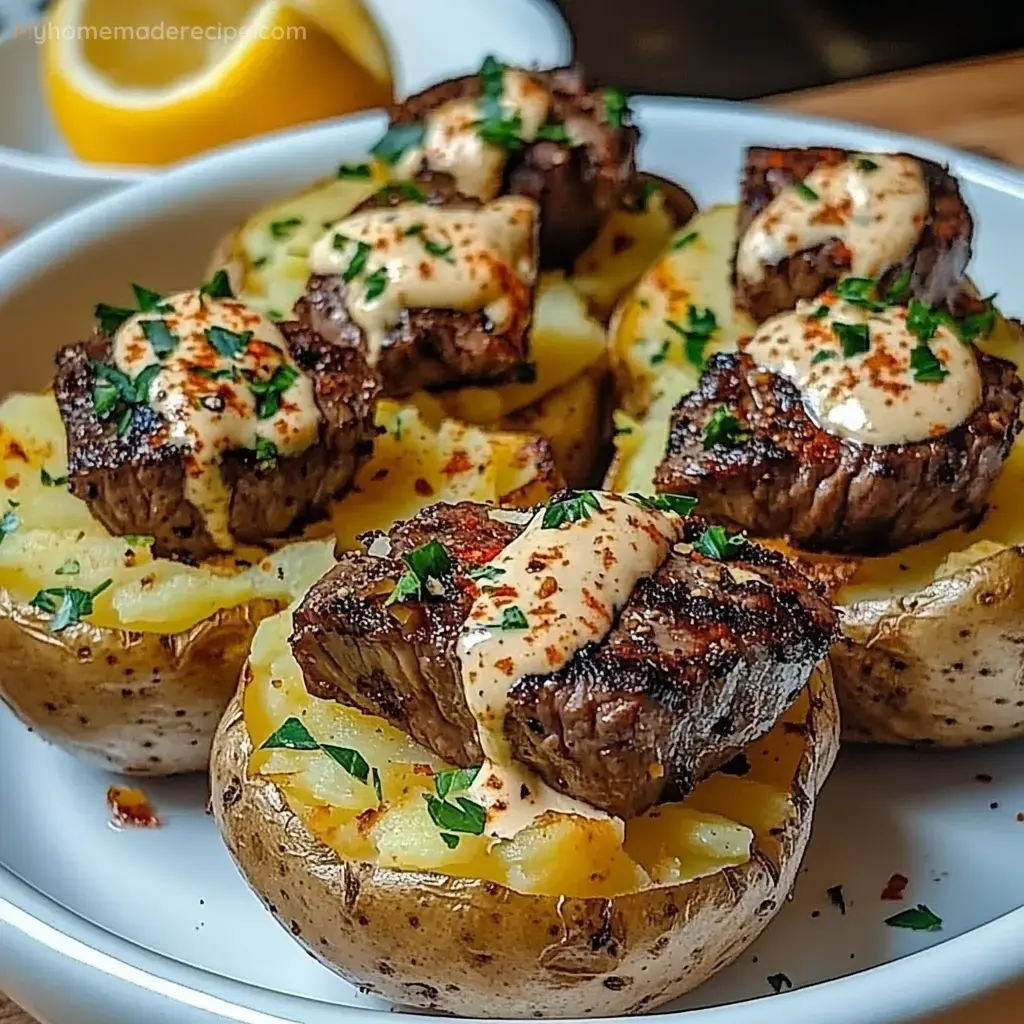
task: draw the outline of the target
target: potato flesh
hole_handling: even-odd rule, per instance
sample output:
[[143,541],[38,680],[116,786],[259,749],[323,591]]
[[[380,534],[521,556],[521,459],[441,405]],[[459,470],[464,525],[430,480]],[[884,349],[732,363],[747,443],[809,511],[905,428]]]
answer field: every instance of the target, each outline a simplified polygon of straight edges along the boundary
[[[263,621],[256,633],[249,662],[251,676],[243,697],[244,719],[255,749],[249,771],[272,778],[306,826],[343,858],[369,860],[401,870],[430,870],[453,876],[488,879],[522,892],[574,896],[609,896],[663,883],[686,881],[747,861],[754,840],[783,825],[793,812],[787,792],[800,757],[803,737],[780,723],[765,739],[749,748],[750,773],[744,778],[717,774],[698,786],[691,798],[679,805],[667,805],[627,823],[624,842],[618,824],[570,817],[548,818],[509,841],[493,843],[481,836],[460,835],[457,845],[450,848],[429,816],[424,795],[434,793],[434,773],[450,767],[382,720],[309,695],[287,643],[292,615],[287,611]],[[363,784],[321,752],[258,749],[285,720],[297,716],[317,742],[355,749],[379,772],[384,802],[379,808],[371,777]],[[806,694],[784,717],[783,722],[802,722],[808,711]]]
[[[656,468],[664,454],[672,410],[682,396],[694,388],[700,376],[697,368],[685,363],[681,345],[672,342],[663,361],[650,362],[666,332],[659,327],[664,318],[684,316],[686,303],[710,307],[722,327],[706,351],[735,351],[738,339],[755,329],[745,314],[734,309],[729,275],[736,228],[736,207],[722,205],[698,214],[679,235],[697,232],[698,239],[679,250],[671,249],[653,266],[622,305],[613,324],[612,357],[624,407],[616,412],[615,456],[605,484],[613,490],[651,492]],[[990,494],[990,508],[981,524],[968,533],[953,529],[936,538],[885,557],[860,559],[854,576],[836,597],[840,605],[873,599],[897,597],[919,591],[937,578],[951,575],[1012,545],[1024,544],[1024,524],[1017,510],[1016,497],[1024,487],[1024,444],[1017,440]],[[982,350],[1020,365],[1021,342],[1017,332],[1000,317],[990,337],[977,342]],[[828,563],[829,556],[806,556]]]
[[[0,585],[21,601],[29,601],[40,589],[70,587],[92,590],[109,579],[113,584],[98,597],[88,621],[104,627],[171,634],[187,630],[220,609],[245,605],[262,598],[286,604],[302,593],[333,564],[334,539],[328,524],[310,528],[310,538],[287,544],[269,556],[258,550],[218,556],[197,567],[152,557],[148,544],[111,536],[64,486],[44,486],[42,469],[54,480],[67,474],[65,431],[52,395],[15,394],[0,404],[0,515],[13,510],[22,524],[0,540]],[[353,492],[335,506],[334,519],[340,543],[351,548],[358,532],[383,528],[437,500],[496,501],[532,485],[532,499],[541,500],[557,485],[532,437],[514,434],[492,439],[481,430],[440,418],[424,423],[416,407],[380,402],[376,422],[388,432],[379,439],[376,453],[359,472]]]

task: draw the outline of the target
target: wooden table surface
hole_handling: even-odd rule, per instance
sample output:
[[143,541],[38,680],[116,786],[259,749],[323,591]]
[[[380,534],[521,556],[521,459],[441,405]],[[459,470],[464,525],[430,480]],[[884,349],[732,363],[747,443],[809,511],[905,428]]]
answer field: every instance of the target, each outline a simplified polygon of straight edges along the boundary
[[[921,70],[768,98],[768,104],[795,111],[834,117],[928,137],[1024,167],[1024,51],[1005,56]],[[1024,1016],[1024,980],[1020,984],[919,1024],[1020,1024]],[[0,995],[0,1024],[35,1024],[34,1020]]]

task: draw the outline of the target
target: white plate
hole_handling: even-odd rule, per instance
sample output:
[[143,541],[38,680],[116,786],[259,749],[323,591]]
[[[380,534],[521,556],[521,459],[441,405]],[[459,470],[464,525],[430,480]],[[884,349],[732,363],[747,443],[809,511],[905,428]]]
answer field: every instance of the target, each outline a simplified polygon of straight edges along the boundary
[[[364,997],[312,960],[266,915],[234,870],[205,812],[203,780],[174,781],[147,786],[167,825],[156,832],[115,833],[107,827],[104,795],[109,778],[42,744],[5,713],[0,715],[0,986],[51,1024],[208,1024],[216,1020],[271,1022],[379,1021],[382,1004]],[[845,751],[821,799],[815,833],[794,900],[739,962],[675,1005],[686,1024],[892,1024],[1024,973],[1024,823],[1024,746],[1009,746],[967,752]],[[0,256],[0,351],[10,387],[41,385],[55,347],[87,329],[92,301],[121,299],[129,279],[166,290],[194,283],[217,236],[247,210],[364,151],[381,129],[381,120],[367,117],[272,138],[216,154],[72,214]],[[998,290],[1007,313],[1024,312],[1020,240],[1024,235],[1024,178],[1003,167],[911,139],[724,104],[652,100],[637,104],[646,135],[642,156],[645,167],[680,179],[704,203],[735,198],[741,150],[747,143],[832,143],[857,149],[910,149],[953,164],[980,223],[974,275],[985,291]],[[900,906],[925,902],[945,920],[942,933],[902,932],[882,922]],[[904,904],[882,903],[880,893],[894,871],[911,879]],[[798,990],[771,997],[767,975],[786,973]],[[846,916],[825,897],[827,888],[844,885]]]
[[[555,7],[546,0],[365,0],[393,45],[397,95],[409,95],[441,79],[478,68],[484,56],[491,52],[512,64],[546,66],[565,64],[571,58],[572,42],[568,28]],[[39,61],[41,48],[32,34],[13,35],[15,25],[23,30],[30,25],[22,12],[33,5],[0,0],[0,11],[5,11],[13,33],[0,44],[0,193],[0,220],[27,227],[103,192],[150,177],[154,171],[84,163],[71,155],[54,126],[40,88]]]

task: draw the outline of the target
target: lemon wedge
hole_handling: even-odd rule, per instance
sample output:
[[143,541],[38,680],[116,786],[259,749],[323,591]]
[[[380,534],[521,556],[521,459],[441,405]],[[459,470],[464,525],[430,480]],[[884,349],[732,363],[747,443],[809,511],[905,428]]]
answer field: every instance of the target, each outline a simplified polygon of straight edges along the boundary
[[393,95],[390,55],[381,34],[360,0],[61,0],[50,13],[43,54],[44,85],[53,116],[73,153],[85,160],[122,164],[162,165],[232,141],[279,128],[388,104]]

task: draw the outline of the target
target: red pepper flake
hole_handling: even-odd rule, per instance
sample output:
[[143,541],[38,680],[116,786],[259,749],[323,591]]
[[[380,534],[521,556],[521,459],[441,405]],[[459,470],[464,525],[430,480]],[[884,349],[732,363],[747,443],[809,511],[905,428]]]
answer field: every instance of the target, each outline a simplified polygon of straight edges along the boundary
[[17,459],[21,461],[28,462],[28,457],[24,448],[16,441],[12,440],[7,443],[5,451],[5,458],[12,459]]
[[428,497],[434,495],[434,490],[431,484],[426,479],[421,477],[416,479],[414,483],[414,489],[417,494],[421,496]]
[[440,472],[447,476],[451,476],[469,471],[473,466],[466,451],[460,449],[455,451]]
[[382,467],[375,472],[372,478],[375,481],[380,481],[386,478],[389,474],[389,469],[385,467]]
[[4,487],[7,489],[14,489],[18,487],[20,483],[20,478],[16,475],[8,476],[4,481]]
[[895,872],[890,878],[887,883],[881,894],[880,899],[886,901],[898,901],[904,899],[906,887],[909,883],[909,879],[905,876]]
[[553,669],[561,663],[562,655],[558,647],[554,645],[549,645],[545,647],[545,655],[548,663]]
[[364,836],[368,835],[375,823],[380,813],[380,809],[376,807],[371,807],[360,813],[356,818],[357,831],[360,836]]
[[510,657],[501,659],[495,663],[495,667],[505,675],[510,676],[514,673],[515,667],[514,660]]
[[144,792],[138,788],[118,786],[114,785],[107,790],[106,800],[110,810],[112,824],[117,828],[131,827],[152,828],[160,827],[161,822],[150,804]]
[[434,772],[431,766],[426,764],[413,764],[413,771],[415,775],[433,776]]
[[545,599],[551,596],[558,591],[559,587],[556,578],[552,576],[545,576],[541,583],[537,593],[540,598]]

